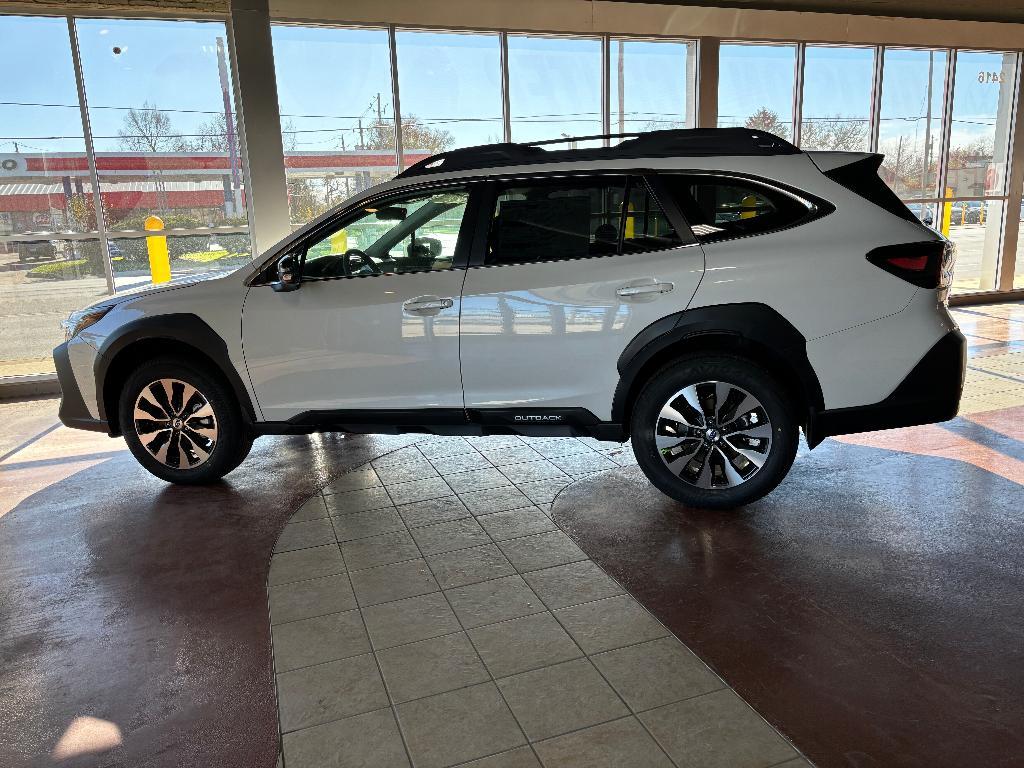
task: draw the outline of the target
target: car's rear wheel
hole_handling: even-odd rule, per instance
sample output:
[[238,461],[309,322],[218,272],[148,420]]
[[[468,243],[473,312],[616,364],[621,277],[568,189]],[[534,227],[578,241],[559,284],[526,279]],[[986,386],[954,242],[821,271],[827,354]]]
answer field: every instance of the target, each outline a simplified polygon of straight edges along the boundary
[[212,483],[237,467],[248,454],[252,444],[252,437],[243,420],[234,394],[221,378],[193,364],[177,358],[163,358],[143,364],[130,375],[123,389],[119,405],[120,424],[128,447],[139,462],[154,475],[169,482],[184,484]]
[[659,370],[647,383],[634,405],[631,427],[632,441],[639,465],[658,490],[688,506],[718,509],[736,508],[765,496],[779,484],[792,466],[798,443],[798,427],[784,389],[762,368],[746,360],[733,357],[686,357]]

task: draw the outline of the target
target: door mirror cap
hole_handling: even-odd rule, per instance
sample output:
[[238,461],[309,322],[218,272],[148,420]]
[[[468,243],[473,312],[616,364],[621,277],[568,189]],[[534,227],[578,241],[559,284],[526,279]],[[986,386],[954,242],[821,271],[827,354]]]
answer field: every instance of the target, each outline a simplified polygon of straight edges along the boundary
[[287,292],[297,290],[301,285],[301,275],[298,268],[298,258],[293,254],[287,254],[278,261],[276,266],[277,274],[277,280],[271,283],[273,290],[277,292]]

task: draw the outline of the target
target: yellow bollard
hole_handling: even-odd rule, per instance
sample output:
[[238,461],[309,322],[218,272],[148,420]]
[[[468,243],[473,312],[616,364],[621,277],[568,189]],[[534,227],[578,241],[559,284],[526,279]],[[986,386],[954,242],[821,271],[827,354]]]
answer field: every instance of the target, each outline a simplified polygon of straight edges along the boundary
[[[942,215],[941,222],[941,232],[943,236],[948,237],[950,232],[952,209],[952,204],[947,202],[941,204]],[[948,197],[952,195],[952,189],[947,187],[946,190],[946,196]]]
[[[162,235],[146,236],[147,247],[152,283],[157,284],[171,281],[171,274],[168,249],[166,236]],[[162,231],[165,225],[160,217],[151,215],[144,221],[144,228],[148,231]]]

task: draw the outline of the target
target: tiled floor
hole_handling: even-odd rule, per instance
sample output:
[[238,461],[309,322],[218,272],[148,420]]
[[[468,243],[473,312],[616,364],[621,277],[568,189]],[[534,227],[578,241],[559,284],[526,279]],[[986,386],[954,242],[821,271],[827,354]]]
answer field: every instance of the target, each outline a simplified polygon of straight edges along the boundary
[[550,503],[574,478],[634,463],[629,447],[570,438],[535,439],[491,438],[431,438],[381,457],[335,480],[298,510],[276,544],[269,579],[273,642],[285,768],[332,766],[384,766],[512,768],[531,766],[726,766],[730,768],[807,765],[792,746],[577,547],[548,517]]

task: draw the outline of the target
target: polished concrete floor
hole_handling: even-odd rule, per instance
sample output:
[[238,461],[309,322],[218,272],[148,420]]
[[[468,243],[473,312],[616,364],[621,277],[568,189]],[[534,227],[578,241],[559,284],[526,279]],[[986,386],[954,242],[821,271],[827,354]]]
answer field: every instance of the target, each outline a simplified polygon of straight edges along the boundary
[[[637,743],[654,764],[766,766],[789,760],[794,748],[821,766],[1016,765],[1024,753],[1022,569],[1021,518],[1024,503],[1024,306],[997,305],[957,311],[972,352],[962,416],[949,424],[832,440],[800,457],[789,479],[764,501],[732,515],[685,510],[652,491],[621,450],[584,442],[570,453],[528,440],[522,448],[471,446],[472,468],[417,436],[281,438],[260,441],[246,464],[213,489],[168,488],[137,467],[120,442],[55,426],[54,400],[0,405],[0,765],[272,766],[282,739],[288,768],[340,755],[329,734],[353,728],[353,742],[425,766],[499,752],[484,765],[614,765],[615,748]],[[655,635],[594,646],[567,617],[597,609],[622,605]],[[346,688],[366,697],[357,715],[341,709],[334,685],[296,708],[293,693],[313,690],[317,669],[352,670],[358,663],[383,685]],[[684,723],[743,723],[744,701],[769,723],[761,751],[730,752],[701,728],[687,733]],[[420,624],[386,621],[389,604],[436,599],[449,631],[392,643],[378,639]],[[654,669],[665,663],[696,688],[651,685],[649,701],[607,669]],[[360,653],[324,660],[323,633],[300,631],[319,623],[336,632],[358,613],[366,636],[346,635]],[[516,644],[514,628],[541,625],[564,651],[515,666],[548,645]],[[514,508],[470,507],[493,491],[494,470],[524,497]],[[404,490],[432,496],[431,472],[459,498],[414,510]],[[435,731],[461,710],[477,717],[478,726],[439,740]],[[529,539],[551,542],[568,562],[530,561]],[[359,510],[356,492],[383,487],[387,505]],[[329,573],[307,574],[310,552],[333,549]],[[514,584],[520,607],[486,596]],[[558,702],[549,692],[595,691]],[[496,647],[484,643],[490,627],[499,627]],[[305,671],[314,681],[289,688]],[[622,657],[603,669],[601,655]],[[546,582],[545,569],[565,578]]]

